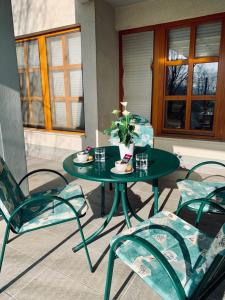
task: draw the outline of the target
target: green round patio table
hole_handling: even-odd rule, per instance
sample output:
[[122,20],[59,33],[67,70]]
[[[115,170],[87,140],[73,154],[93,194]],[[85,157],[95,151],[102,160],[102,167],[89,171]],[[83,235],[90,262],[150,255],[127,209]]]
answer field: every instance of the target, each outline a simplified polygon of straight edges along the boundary
[[[98,236],[107,226],[116,212],[120,201],[122,201],[122,207],[127,226],[131,227],[130,219],[128,213],[128,209],[133,217],[134,217],[139,221],[144,221],[133,210],[127,198],[127,182],[151,181],[152,182],[154,197],[154,214],[158,212],[158,179],[163,176],[165,176],[173,172],[178,168],[180,163],[178,158],[175,155],[163,150],[147,147],[135,147],[133,164],[134,172],[124,175],[120,175],[112,173],[111,170],[115,165],[115,161],[120,160],[119,150],[118,146],[105,146],[106,154],[105,162],[98,162],[94,161],[86,164],[78,164],[73,161],[76,157],[76,153],[72,154],[64,160],[63,165],[64,170],[69,174],[75,177],[98,182],[104,183],[106,182],[113,183],[115,187],[114,198],[112,207],[103,224],[99,229],[86,239],[87,244],[88,244],[95,240]],[[148,160],[149,158],[148,169],[145,171],[136,170],[135,165],[135,155],[138,153],[148,153]],[[74,247],[73,251],[77,251],[83,247],[83,242]],[[94,155],[94,148],[90,154]]]

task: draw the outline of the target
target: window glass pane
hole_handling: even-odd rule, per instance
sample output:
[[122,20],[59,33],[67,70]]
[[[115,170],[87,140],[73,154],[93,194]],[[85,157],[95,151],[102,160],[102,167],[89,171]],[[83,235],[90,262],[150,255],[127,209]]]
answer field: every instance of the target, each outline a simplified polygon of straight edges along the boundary
[[194,65],[193,82],[193,87],[192,94],[195,95],[214,95],[216,94],[217,74],[218,66],[218,62],[212,62],[214,63],[210,63],[198,64]]
[[52,102],[53,114],[53,119],[52,117],[53,125],[56,128],[65,128],[67,127],[66,116],[66,106],[65,102],[61,102],[55,101],[56,102]]
[[38,72],[30,72],[29,74],[30,90],[30,96],[42,96],[42,91],[41,82],[40,73]]
[[72,121],[72,127],[74,128],[78,128],[84,130],[84,103],[82,102],[73,102],[71,103]]
[[82,84],[82,71],[80,70],[74,70],[69,72],[70,82],[70,95],[73,96],[81,96],[83,95]]
[[199,25],[197,28],[196,41],[196,51],[195,56],[197,57],[212,56],[218,56],[219,54],[220,43],[221,33],[221,29],[222,25],[220,21],[215,23],[211,23]]
[[25,67],[24,54],[24,44],[22,43],[18,43],[17,42],[16,47],[17,61],[18,67]]
[[81,64],[81,41],[80,32],[73,32],[75,33],[67,34],[68,48],[69,55],[68,56],[68,63],[71,64]]
[[184,101],[166,101],[165,121],[165,128],[174,128],[181,129],[185,128],[185,118],[186,102]]
[[52,95],[57,96],[63,96],[65,95],[64,84],[64,72],[58,71],[53,71],[52,73],[51,71],[52,82],[51,87]]
[[20,92],[20,96],[23,97],[27,96],[26,81],[25,73],[19,73],[19,78]]
[[176,66],[171,66],[167,67],[167,89],[166,94],[169,95],[186,95],[187,93],[187,86],[188,70],[188,66],[186,65],[174,65]]
[[43,102],[41,101],[35,101],[35,100],[31,102],[32,111],[32,115],[33,119],[32,125],[37,126],[43,126],[44,124],[44,117],[43,106]]
[[189,27],[187,28],[182,28],[169,30],[169,34],[168,36],[169,40],[169,44],[168,59],[170,60],[187,59],[189,55],[190,32],[190,28]]
[[215,101],[200,101],[194,100],[192,101],[191,110],[191,121],[190,123],[191,129],[210,130],[214,129],[213,128],[214,111],[215,105]]
[[29,41],[28,44],[28,65],[31,67],[39,67],[40,63],[39,58],[39,51],[38,42],[34,40],[35,41]]
[[29,108],[29,102],[27,101],[21,101],[21,103],[22,117],[23,123],[24,125],[28,125],[30,123]]
[[62,45],[62,41],[61,37],[49,37],[51,38],[47,38],[47,42],[48,60],[48,64],[51,66],[62,66],[63,64],[63,58]]

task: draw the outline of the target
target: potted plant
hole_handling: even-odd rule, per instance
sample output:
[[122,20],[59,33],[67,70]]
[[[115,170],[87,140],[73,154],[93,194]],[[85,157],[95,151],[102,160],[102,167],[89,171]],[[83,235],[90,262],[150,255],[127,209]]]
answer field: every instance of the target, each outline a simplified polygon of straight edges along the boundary
[[113,109],[112,114],[116,116],[116,120],[112,120],[111,127],[105,130],[105,134],[109,135],[112,142],[115,144],[115,142],[119,144],[119,147],[121,159],[123,158],[125,154],[129,154],[133,155],[134,149],[134,137],[139,135],[135,132],[135,125],[133,121],[133,115],[128,111],[127,110],[127,102],[121,102],[121,104],[123,108],[122,113],[122,117],[121,115],[121,111],[119,110],[114,110]]

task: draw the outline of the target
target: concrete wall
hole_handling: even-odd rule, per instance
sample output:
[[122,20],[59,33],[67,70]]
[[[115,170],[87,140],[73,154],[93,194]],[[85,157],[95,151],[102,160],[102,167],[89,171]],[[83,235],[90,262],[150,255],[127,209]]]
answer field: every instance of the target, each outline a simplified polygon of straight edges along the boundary
[[85,143],[92,146],[105,144],[108,140],[103,134],[104,129],[110,124],[111,116],[111,112],[118,104],[118,37],[114,27],[114,9],[108,4],[101,0],[91,1],[86,2],[81,0],[76,0],[76,20],[81,24],[81,28],[83,72],[83,80],[85,104],[85,130],[86,136]]
[[98,139],[99,137],[98,145],[106,145],[108,138],[103,133],[106,128],[109,127],[112,119],[112,114],[111,112],[119,106],[118,83],[119,83],[118,76],[119,73],[118,68],[118,62],[119,58],[118,53],[119,48],[118,43],[118,34],[115,30],[115,16],[114,9],[107,3],[101,0],[96,0],[96,31],[97,53],[97,80],[98,102]]
[[179,20],[207,15],[216,13],[225,12],[225,0],[147,0],[136,4],[116,8],[116,29],[119,30],[144,26],[164,23],[172,21]]
[[21,113],[21,109],[19,87],[19,80],[18,76],[15,45],[11,7],[11,2],[7,0],[0,0],[0,67],[0,132],[0,154],[6,161],[10,169],[18,181],[26,174],[25,149]]
[[28,34],[51,29],[77,23],[76,22],[75,17],[75,0],[11,0],[12,2],[13,16],[15,36]]

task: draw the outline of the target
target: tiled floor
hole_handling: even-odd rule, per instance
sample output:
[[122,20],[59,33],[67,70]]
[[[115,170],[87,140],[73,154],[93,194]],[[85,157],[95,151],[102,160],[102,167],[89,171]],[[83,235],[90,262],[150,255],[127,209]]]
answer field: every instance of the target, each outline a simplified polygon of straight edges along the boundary
[[[88,300],[103,299],[103,295],[108,257],[108,245],[111,238],[124,228],[123,218],[120,211],[100,238],[89,246],[91,257],[97,269],[92,275],[89,271],[84,251],[73,253],[71,249],[80,239],[75,222],[67,223],[25,234],[18,237],[11,235],[11,242],[7,245],[5,258],[2,271],[0,275],[1,300],[15,299],[28,300],[34,299],[55,300],[61,299]],[[133,300],[145,300],[149,299],[156,300],[160,298],[124,265],[118,260],[115,266],[111,295],[114,299]],[[98,183],[81,180],[75,181],[82,186],[90,205],[88,213],[81,221],[84,226],[84,235],[89,235],[102,224],[103,220],[100,216],[100,192]],[[129,197],[134,208],[140,209],[139,215],[146,219],[152,212],[152,197],[150,183],[139,183],[130,186]],[[178,202],[179,194],[176,188],[175,181],[181,174],[177,172],[161,180],[160,187],[160,205],[162,209],[174,211]],[[43,189],[61,183],[54,175],[39,174],[30,177],[30,190]],[[43,167],[56,169],[63,172],[61,164],[56,162],[32,158],[28,158],[28,166],[29,170]],[[220,218],[211,218],[209,223],[204,220],[202,229],[215,234],[221,222]],[[210,297],[209,300],[220,300],[225,299],[224,291],[225,283],[221,285]],[[107,190],[107,211],[110,207],[113,193]],[[4,230],[4,222],[0,221],[0,233],[2,238]],[[193,219],[191,215],[184,215],[189,220]],[[75,179],[67,176],[70,181]]]

